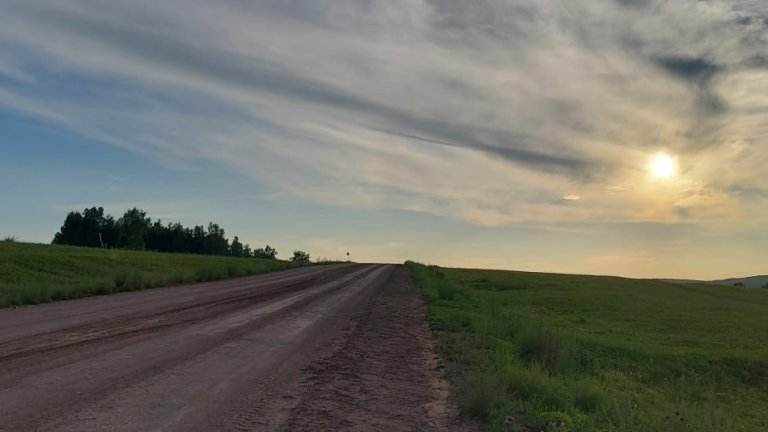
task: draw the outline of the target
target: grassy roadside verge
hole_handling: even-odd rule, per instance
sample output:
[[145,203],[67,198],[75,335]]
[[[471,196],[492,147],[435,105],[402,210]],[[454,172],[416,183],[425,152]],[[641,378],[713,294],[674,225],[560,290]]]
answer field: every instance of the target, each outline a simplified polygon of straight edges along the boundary
[[[705,286],[685,286],[652,281],[600,277],[475,270],[449,269],[407,263],[428,305],[430,323],[441,351],[449,362],[459,403],[464,413],[483,422],[490,431],[733,431],[768,431],[768,294],[763,290]],[[514,416],[513,425],[503,425],[507,416]]]
[[90,248],[7,242],[0,242],[0,307],[40,303],[156,287],[214,280],[261,273],[293,267],[294,263],[278,260],[163,253],[121,250],[105,250]]

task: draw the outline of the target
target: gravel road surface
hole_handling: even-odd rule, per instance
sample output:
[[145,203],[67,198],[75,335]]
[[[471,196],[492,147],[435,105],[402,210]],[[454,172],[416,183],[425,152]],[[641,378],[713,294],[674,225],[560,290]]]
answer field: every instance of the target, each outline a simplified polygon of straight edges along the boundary
[[464,430],[448,398],[448,388],[430,340],[423,306],[404,266],[347,264],[311,267],[216,282],[157,289],[34,306],[0,310],[0,431],[181,431],[411,431]]

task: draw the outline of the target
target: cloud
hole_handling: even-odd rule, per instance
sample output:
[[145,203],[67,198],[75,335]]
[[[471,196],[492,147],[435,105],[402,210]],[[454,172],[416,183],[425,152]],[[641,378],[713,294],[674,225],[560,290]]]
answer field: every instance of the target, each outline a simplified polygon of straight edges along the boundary
[[615,0],[617,4],[627,7],[632,8],[642,8],[648,6],[651,2],[651,0]]
[[[767,156],[768,68],[764,68],[768,30],[759,17],[768,16],[768,6],[751,0],[702,2],[687,0],[677,2],[616,0],[559,2],[555,1],[399,1],[237,2],[139,1],[95,9],[87,2],[9,1],[0,22],[0,105],[38,117],[184,170],[211,163],[241,172],[259,183],[302,199],[352,207],[399,208],[447,216],[486,226],[535,221],[685,221],[738,217],[745,201],[754,215],[754,195],[737,191],[758,189]],[[673,185],[654,182],[646,174],[645,159],[662,148],[679,157],[682,174]],[[570,207],[562,201],[576,201],[573,189],[590,198]]]
[[693,81],[705,81],[712,77],[720,68],[716,65],[704,59],[700,58],[672,57],[664,57],[657,59],[658,64],[667,71],[683,79]]

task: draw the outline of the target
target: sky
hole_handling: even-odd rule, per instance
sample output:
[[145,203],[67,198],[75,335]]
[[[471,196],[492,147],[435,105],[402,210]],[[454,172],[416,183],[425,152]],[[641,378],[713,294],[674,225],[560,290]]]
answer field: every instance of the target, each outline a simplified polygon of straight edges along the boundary
[[[104,1],[4,0],[0,6],[0,233],[23,241],[49,242],[69,211],[100,205],[116,216],[137,205],[154,218],[192,225],[214,221],[254,247],[270,243],[285,257],[300,248],[316,257],[392,263],[411,259],[440,265],[644,277],[713,278],[768,273],[768,2],[761,0],[472,0],[226,0]],[[658,157],[666,158],[670,172],[658,173]]]

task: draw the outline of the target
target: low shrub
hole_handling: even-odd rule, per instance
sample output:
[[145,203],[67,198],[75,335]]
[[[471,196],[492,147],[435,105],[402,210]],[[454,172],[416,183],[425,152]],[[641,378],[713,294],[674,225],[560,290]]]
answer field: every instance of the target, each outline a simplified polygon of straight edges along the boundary
[[517,338],[518,355],[525,363],[536,363],[546,370],[550,373],[554,373],[559,371],[564,362],[568,350],[565,341],[551,329],[541,324],[533,324],[521,331]]
[[[150,278],[144,275],[144,273],[137,269],[127,268],[126,267],[118,269],[113,279],[114,281],[114,291],[118,292],[121,291],[128,291],[139,290],[150,287],[152,286]],[[105,289],[103,288],[98,288],[96,294],[106,294]]]
[[460,395],[459,402],[466,414],[475,419],[485,422],[489,422],[495,417],[500,416],[500,411],[506,399],[506,390],[504,381],[500,375],[492,371],[478,370],[465,375],[464,379],[463,390]]
[[437,288],[438,298],[442,300],[454,300],[457,295],[457,291],[454,285],[444,279],[437,281]]
[[562,380],[558,377],[554,377],[534,366],[535,367],[519,367],[509,370],[504,378],[505,379],[506,391],[508,396],[522,401],[531,402],[537,407],[539,411],[558,411],[565,410],[570,407],[571,403],[570,395]]
[[596,382],[592,380],[581,380],[572,387],[574,401],[577,407],[583,411],[589,413],[594,413],[604,406],[608,399],[608,396],[603,388]]

